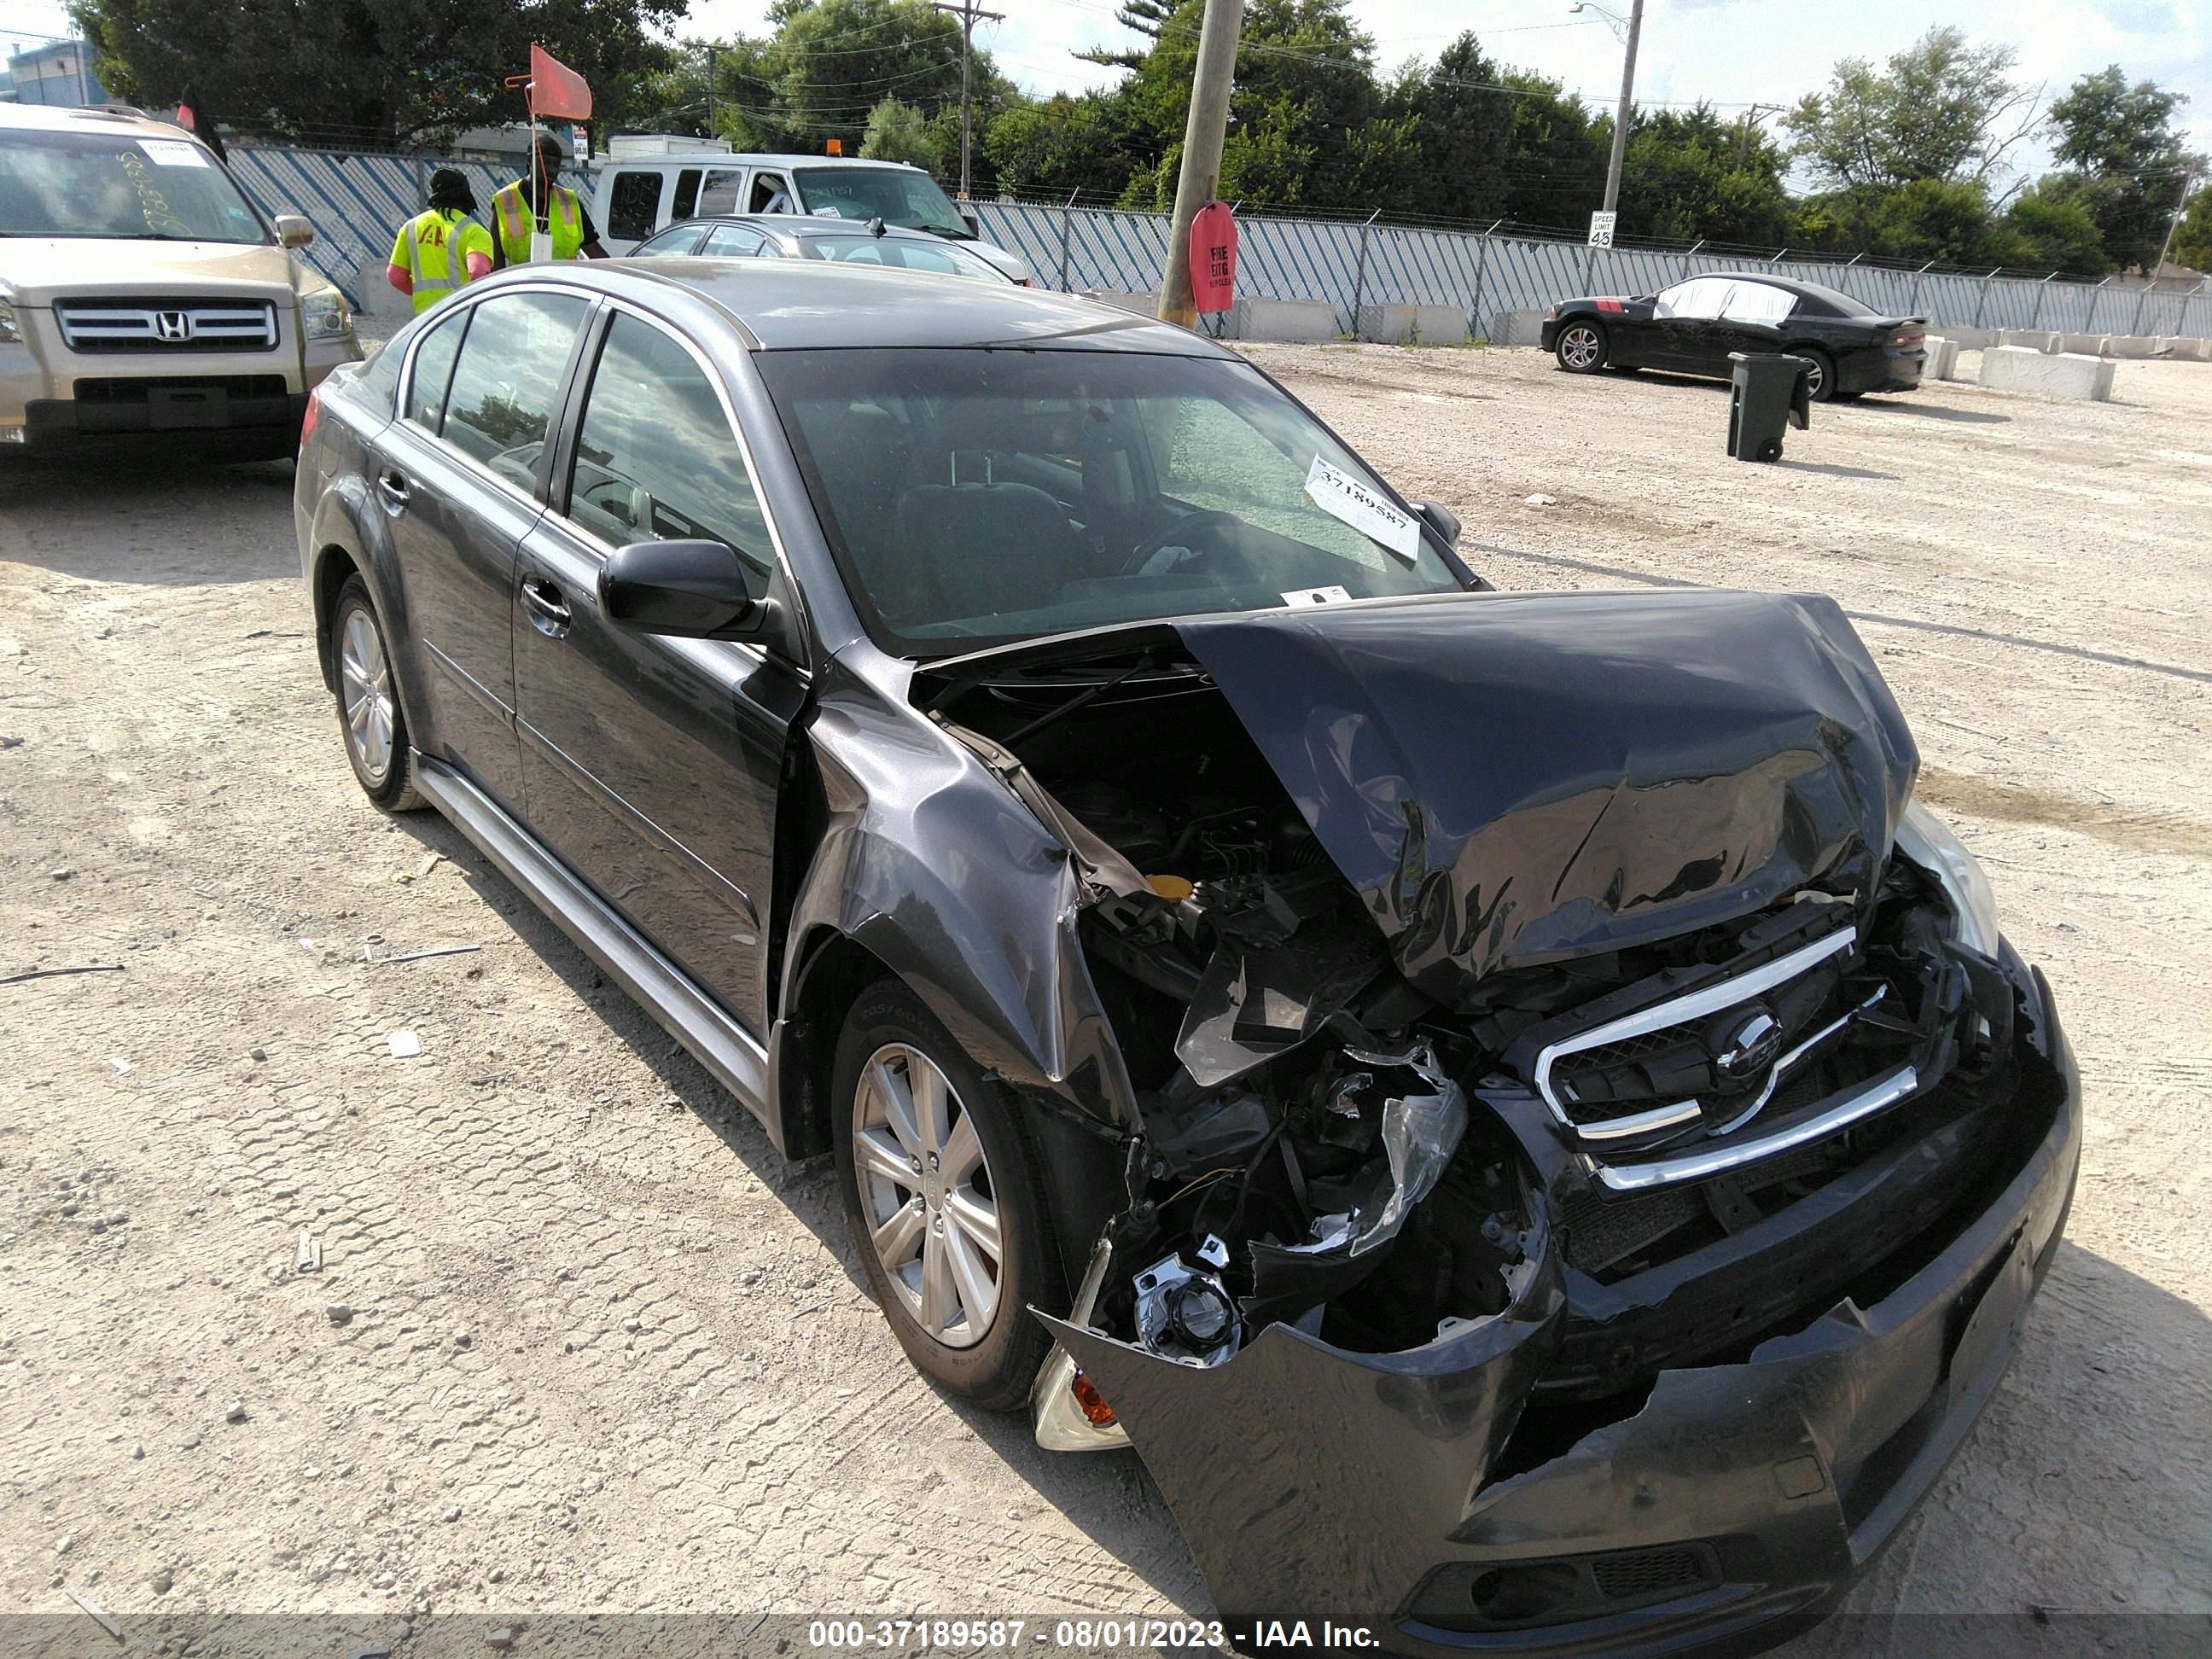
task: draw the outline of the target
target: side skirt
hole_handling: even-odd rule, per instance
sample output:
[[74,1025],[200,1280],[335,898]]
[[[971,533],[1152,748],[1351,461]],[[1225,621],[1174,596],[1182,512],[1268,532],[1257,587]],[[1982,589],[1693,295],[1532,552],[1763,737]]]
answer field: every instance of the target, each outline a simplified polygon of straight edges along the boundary
[[599,968],[644,1008],[729,1091],[775,1133],[774,1115],[768,1111],[768,1060],[763,1046],[693,981],[488,795],[452,767],[416,754],[416,788],[573,940]]

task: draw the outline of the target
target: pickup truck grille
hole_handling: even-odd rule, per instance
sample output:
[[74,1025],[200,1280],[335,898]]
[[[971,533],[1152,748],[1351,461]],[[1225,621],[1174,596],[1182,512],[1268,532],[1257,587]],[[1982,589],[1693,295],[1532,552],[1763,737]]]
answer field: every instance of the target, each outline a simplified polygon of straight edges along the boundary
[[215,301],[205,300],[125,299],[58,302],[54,308],[64,343],[77,353],[155,352],[245,352],[275,349],[280,338],[275,307],[267,301]]

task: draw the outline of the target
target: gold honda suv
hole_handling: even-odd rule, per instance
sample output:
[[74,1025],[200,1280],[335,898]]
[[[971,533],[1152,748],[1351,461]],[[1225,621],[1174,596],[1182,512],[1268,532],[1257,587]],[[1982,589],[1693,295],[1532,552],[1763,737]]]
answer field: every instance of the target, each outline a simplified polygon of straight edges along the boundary
[[131,112],[0,106],[0,454],[140,443],[244,460],[294,454],[307,394],[335,366],[362,357],[344,295],[294,253],[314,237],[306,220],[284,214],[267,221],[209,149],[176,127]]

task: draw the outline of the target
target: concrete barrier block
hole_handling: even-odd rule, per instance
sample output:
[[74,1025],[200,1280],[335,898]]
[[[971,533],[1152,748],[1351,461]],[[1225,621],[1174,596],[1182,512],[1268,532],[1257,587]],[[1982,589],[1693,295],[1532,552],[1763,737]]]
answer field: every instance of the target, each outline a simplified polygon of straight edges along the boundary
[[1338,336],[1335,307],[1325,302],[1247,298],[1237,301],[1229,320],[1226,337],[1246,341],[1312,342],[1332,340]]
[[362,262],[353,274],[351,290],[358,298],[357,312],[366,317],[404,321],[412,316],[412,300],[389,287],[384,261],[373,258]]
[[1958,341],[1948,337],[1930,335],[1924,339],[1926,357],[1923,368],[1923,380],[1952,380],[1956,378],[1958,357],[1960,349]]
[[1956,341],[1961,350],[1979,350],[1998,343],[1996,330],[1960,325],[1946,325],[1943,330],[1943,337]]
[[2060,352],[2077,355],[2100,356],[2105,337],[2075,333],[2063,333],[2058,336]]
[[2019,347],[1993,346],[1982,351],[1979,383],[1986,387],[2019,392],[2045,398],[2102,401],[2110,399],[2115,367],[2112,360],[2073,354],[2051,355]]
[[1996,343],[2002,346],[2026,348],[2054,356],[2060,350],[2059,336],[2056,333],[2036,331],[2001,330]]
[[1083,297],[1138,314],[1147,316],[1157,316],[1157,296],[1152,294],[1135,294],[1093,289],[1084,291]]
[[2170,337],[2161,340],[2160,344],[2172,348],[2166,355],[2177,361],[2212,362],[2212,338],[2202,338],[2189,337]]
[[1541,327],[1546,313],[1537,310],[1499,311],[1492,314],[1487,324],[1486,337],[1492,346],[1537,346],[1540,344]]
[[1456,307],[1439,305],[1376,305],[1361,307],[1358,337],[1364,341],[1400,344],[1445,344],[1465,341],[1469,336],[1467,313]]
[[2155,355],[2156,340],[2149,337],[2117,335],[2106,337],[2100,355],[2115,359],[2145,360]]

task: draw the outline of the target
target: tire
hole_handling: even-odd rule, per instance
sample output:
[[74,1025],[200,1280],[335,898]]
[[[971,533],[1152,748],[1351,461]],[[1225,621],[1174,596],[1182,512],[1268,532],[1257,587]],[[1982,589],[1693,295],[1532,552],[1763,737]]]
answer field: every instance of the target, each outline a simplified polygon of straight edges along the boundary
[[[891,979],[864,989],[848,1016],[835,1054],[830,1111],[839,1182],[854,1242],[873,1292],[902,1348],[922,1375],[949,1392],[994,1411],[1023,1407],[1050,1345],[1044,1329],[1027,1311],[1031,1304],[1061,1313],[1066,1304],[1053,1252],[1049,1210],[1027,1135],[1002,1088],[988,1080],[910,990]],[[945,1090],[942,1105],[932,1113],[931,1067]],[[989,1238],[997,1239],[997,1262],[991,1261]]]
[[1838,398],[1836,367],[1832,356],[1819,348],[1792,348],[1791,354],[1809,364],[1814,382],[1810,391],[1811,400],[1820,403],[1833,402]]
[[364,581],[354,574],[342,586],[331,615],[331,636],[337,704],[343,746],[358,783],[374,804],[390,813],[420,810],[428,804],[414,786],[410,736],[385,634]]
[[1608,352],[1608,342],[1604,325],[1592,319],[1575,317],[1561,324],[1555,337],[1554,355],[1562,370],[1572,374],[1593,374],[1606,367]]

